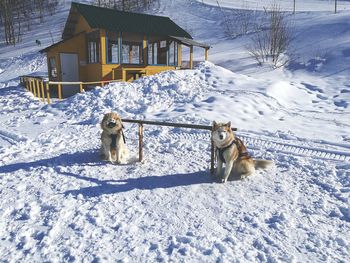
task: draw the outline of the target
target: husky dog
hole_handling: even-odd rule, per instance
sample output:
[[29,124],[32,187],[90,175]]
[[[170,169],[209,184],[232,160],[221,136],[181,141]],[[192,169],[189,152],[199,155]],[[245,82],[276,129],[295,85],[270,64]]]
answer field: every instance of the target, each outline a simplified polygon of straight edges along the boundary
[[[228,179],[232,171],[235,176],[239,176],[241,179],[254,174],[255,170],[260,168],[264,169],[269,167],[274,162],[266,160],[255,160],[250,157],[245,146],[241,140],[235,136],[231,128],[231,122],[225,123],[216,123],[214,120],[213,126],[212,137],[216,150],[218,165],[217,170],[217,174],[218,178],[222,178],[222,182],[225,183]],[[226,163],[225,171],[223,177],[221,177],[223,163]]]
[[113,163],[115,162],[118,164],[125,163],[129,155],[129,151],[126,147],[125,142],[123,131],[123,127],[121,119],[118,114],[112,112],[104,115],[103,119],[101,123],[102,132],[101,136],[101,140],[102,146],[101,144],[100,154],[102,158]]

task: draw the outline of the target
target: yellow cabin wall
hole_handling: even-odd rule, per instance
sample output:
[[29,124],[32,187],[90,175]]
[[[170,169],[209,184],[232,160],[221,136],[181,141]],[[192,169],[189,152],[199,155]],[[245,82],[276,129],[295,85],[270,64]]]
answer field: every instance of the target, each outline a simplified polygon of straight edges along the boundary
[[80,34],[73,38],[64,42],[56,47],[51,48],[47,53],[48,60],[51,57],[55,57],[57,66],[58,80],[60,81],[62,80],[61,75],[61,70],[60,53],[78,53],[79,79],[82,81],[98,81],[102,79],[102,67],[100,63],[87,64],[87,60],[86,41],[85,34]]
[[[58,80],[61,80],[61,72],[62,74],[61,68],[60,53],[74,53],[78,54],[78,65],[79,65],[85,61],[86,61],[86,51],[85,35],[81,34],[76,36],[68,41],[64,42],[59,45],[55,47],[53,47],[47,52],[47,56],[48,58],[53,57],[55,57],[56,61],[57,68]],[[85,74],[84,69],[83,67],[79,66],[79,78],[81,79],[83,78]]]

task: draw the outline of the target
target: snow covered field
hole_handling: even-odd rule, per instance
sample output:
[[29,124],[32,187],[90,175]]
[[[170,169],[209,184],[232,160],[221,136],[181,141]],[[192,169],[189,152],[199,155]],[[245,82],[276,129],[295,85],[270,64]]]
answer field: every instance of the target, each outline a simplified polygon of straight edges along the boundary
[[[268,67],[258,67],[253,59],[248,57],[244,48],[249,38],[226,39],[222,31],[221,11],[214,5],[206,5],[199,1],[164,1],[156,11],[168,15],[185,28],[191,30],[194,38],[212,44],[209,56],[210,62],[200,64],[196,70],[171,71],[143,78],[133,83],[119,83],[74,96],[62,102],[45,105],[18,86],[17,75],[27,73],[43,74],[46,67],[44,58],[34,52],[41,47],[32,47],[28,41],[16,48],[0,47],[0,199],[0,259],[4,262],[277,262],[348,262],[350,255],[350,88],[349,81],[350,11],[346,10],[337,15],[317,9],[312,12],[298,13],[295,17],[297,35],[293,45],[295,60],[288,67],[272,70]],[[124,118],[156,120],[210,125],[213,120],[232,121],[254,157],[275,160],[275,167],[267,172],[260,171],[249,179],[218,184],[209,175],[209,133],[204,131],[145,126],[145,159],[143,163],[137,163],[137,126],[125,123],[127,144],[132,154],[128,165],[113,165],[99,160],[98,154],[100,129],[99,124],[104,113],[112,110],[118,111]],[[55,16],[52,21],[64,21],[64,11]],[[51,22],[45,25],[59,31]]]

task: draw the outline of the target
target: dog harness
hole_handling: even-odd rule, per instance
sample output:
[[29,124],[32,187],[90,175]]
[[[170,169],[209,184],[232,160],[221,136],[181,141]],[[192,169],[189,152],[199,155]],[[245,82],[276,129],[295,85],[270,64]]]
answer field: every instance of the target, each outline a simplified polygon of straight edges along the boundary
[[243,152],[242,149],[241,144],[243,144],[243,142],[239,139],[237,138],[231,142],[228,146],[221,148],[217,147],[218,155],[220,159],[223,163],[226,163],[224,156],[224,152],[228,149],[235,143],[238,150],[238,154],[239,154],[237,159],[239,159],[243,157],[249,156],[248,152],[247,151]]
[[[115,150],[116,148],[116,144],[117,134],[111,134],[110,136],[112,141],[111,142],[110,146],[112,150]],[[120,130],[123,138],[124,144],[126,143],[125,136],[123,130]]]

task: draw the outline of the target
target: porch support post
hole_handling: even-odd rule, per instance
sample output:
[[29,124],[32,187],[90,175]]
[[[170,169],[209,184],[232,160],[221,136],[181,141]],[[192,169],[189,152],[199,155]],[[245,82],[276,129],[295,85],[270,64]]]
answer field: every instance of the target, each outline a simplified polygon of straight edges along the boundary
[[190,46],[190,69],[193,69],[193,46]]
[[143,37],[143,63],[145,66],[148,65],[148,60],[147,62],[148,56],[147,41],[147,37],[145,34]]
[[208,61],[208,55],[209,51],[208,53],[209,49],[210,48],[205,48],[205,61]]
[[177,66],[180,67],[181,67],[182,63],[182,44],[178,42],[177,47],[177,56],[178,54],[177,61]]

